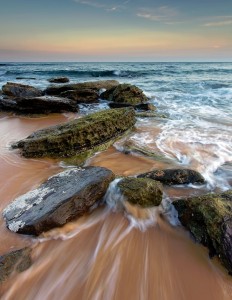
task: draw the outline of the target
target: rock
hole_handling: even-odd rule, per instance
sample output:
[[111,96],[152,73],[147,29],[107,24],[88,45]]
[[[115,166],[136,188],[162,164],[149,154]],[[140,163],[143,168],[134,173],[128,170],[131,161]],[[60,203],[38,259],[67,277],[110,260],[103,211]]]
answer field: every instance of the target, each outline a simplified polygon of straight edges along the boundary
[[161,205],[163,190],[162,192],[162,184],[159,182],[151,179],[143,178],[128,178],[130,177],[122,179],[123,180],[119,181],[118,186],[120,189],[121,193],[125,196],[126,200],[133,204],[136,204],[142,207],[149,207]]
[[193,197],[185,199],[181,199],[173,202],[174,206],[178,212],[179,218],[182,224],[187,228],[188,228],[195,238],[197,242],[201,243],[209,248],[211,255],[216,254],[221,262],[232,275],[232,190],[219,194],[208,194],[198,197]]
[[156,108],[153,104],[149,103],[144,103],[135,105],[128,103],[112,102],[111,102],[108,104],[110,108],[114,108],[127,107],[132,107],[137,110],[150,110],[154,111]]
[[18,148],[22,149],[22,155],[26,157],[52,157],[56,158],[63,157],[70,157],[85,154],[86,151],[105,144],[112,143],[119,137],[126,133],[135,123],[135,114],[133,109],[127,108],[123,108],[119,109],[111,109],[98,112],[79,119],[37,131],[32,134],[25,139],[18,142],[11,146],[14,148]]
[[193,170],[187,169],[167,169],[161,170],[163,169],[157,169],[159,170],[154,170],[150,172],[142,174],[139,175],[138,178],[150,178],[161,182],[168,185],[186,184],[193,183],[204,183],[205,181],[202,175],[198,172]]
[[97,92],[91,89],[83,89],[79,90],[69,90],[60,94],[62,97],[66,97],[73,100],[77,103],[95,103],[99,102],[99,96]]
[[24,98],[37,97],[42,96],[42,91],[41,91],[34,87],[17,83],[7,82],[7,84],[2,87],[3,94],[7,95],[8,97],[15,98]]
[[145,102],[149,100],[147,98],[145,95],[142,90],[137,87],[133,85],[127,84],[119,84],[119,85],[108,90],[107,90],[100,95],[102,99],[112,101],[112,102],[123,103],[134,105],[140,104]]
[[8,228],[12,231],[19,233],[37,235],[50,229],[62,226],[68,222],[86,213],[101,201],[106,192],[109,184],[115,177],[111,170],[99,167],[88,167],[84,168],[77,168],[69,169],[56,175],[51,177],[36,189],[29,192],[19,197],[6,207],[3,213]]
[[109,89],[118,85],[119,83],[118,81],[114,80],[105,80],[107,81],[102,81],[86,82],[82,83],[70,84],[59,86],[51,86],[47,88],[44,92],[48,95],[59,95],[63,92],[64,92],[72,90],[80,90],[78,91],[85,90],[90,90],[94,91],[98,93],[100,89]]
[[0,109],[2,110],[11,111],[24,114],[46,114],[51,113],[72,112],[76,112],[79,110],[77,105],[75,101],[66,98],[47,96],[40,96],[42,97],[19,98],[12,99],[6,98],[0,99]]
[[1,283],[7,279],[12,273],[17,272],[19,273],[24,271],[30,267],[32,263],[31,256],[31,249],[29,248],[25,248],[19,250],[13,251],[0,257],[0,283]]
[[155,111],[156,109],[156,107],[151,103],[142,103],[137,105],[136,104],[136,108],[137,110],[148,111]]
[[168,117],[164,114],[160,114],[156,112],[152,111],[148,111],[144,112],[136,112],[136,117],[143,118],[166,118]]
[[17,80],[26,80],[24,79],[29,80],[36,80],[36,78],[34,77],[16,77]]
[[58,77],[56,78],[51,78],[47,80],[51,83],[66,83],[70,81],[69,78],[65,77]]

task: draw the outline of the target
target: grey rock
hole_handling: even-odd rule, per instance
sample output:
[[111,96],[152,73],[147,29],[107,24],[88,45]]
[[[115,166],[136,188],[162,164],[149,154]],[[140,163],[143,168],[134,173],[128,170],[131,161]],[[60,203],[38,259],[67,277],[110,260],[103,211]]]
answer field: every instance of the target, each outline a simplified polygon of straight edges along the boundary
[[3,85],[2,90],[5,95],[12,98],[22,98],[37,97],[42,96],[43,92],[38,89],[34,87],[17,83],[7,82],[7,84]]
[[89,211],[95,205],[99,204],[99,203],[105,194],[109,184],[115,177],[111,170],[99,167],[87,167],[85,168],[77,168],[69,169],[56,175],[51,177],[36,189],[29,192],[21,196],[16,199],[4,209],[3,214],[5,220],[8,228],[12,231],[19,233],[37,235],[52,228],[61,226],[72,220],[73,220]]

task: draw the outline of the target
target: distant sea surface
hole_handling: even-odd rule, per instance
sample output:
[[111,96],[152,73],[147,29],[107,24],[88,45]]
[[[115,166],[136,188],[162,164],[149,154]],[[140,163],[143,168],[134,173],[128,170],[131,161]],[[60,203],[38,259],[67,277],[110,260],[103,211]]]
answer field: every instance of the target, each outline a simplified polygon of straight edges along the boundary
[[158,126],[160,131],[159,136],[154,136],[154,130],[135,134],[134,138],[140,146],[151,148],[154,144],[163,154],[174,161],[177,166],[191,167],[201,172],[207,180],[211,190],[217,188],[224,190],[231,187],[232,177],[232,63],[0,63],[0,87],[8,81],[32,85],[43,89],[49,85],[48,79],[52,77],[67,76],[71,82],[78,82],[114,79],[123,82],[134,84],[141,88],[157,107],[159,112],[167,115],[167,119],[161,120],[157,123],[149,119],[141,119],[138,123],[138,127],[154,128]]

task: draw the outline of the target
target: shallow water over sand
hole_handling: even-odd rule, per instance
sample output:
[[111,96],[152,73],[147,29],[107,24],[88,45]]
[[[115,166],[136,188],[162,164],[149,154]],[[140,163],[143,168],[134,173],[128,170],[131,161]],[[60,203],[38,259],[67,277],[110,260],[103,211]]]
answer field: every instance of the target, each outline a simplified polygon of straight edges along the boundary
[[[4,254],[13,249],[18,249],[26,245],[32,245],[34,262],[31,268],[11,279],[0,288],[2,299],[121,299],[132,299],[183,300],[187,299],[212,300],[229,300],[232,296],[232,278],[228,276],[216,260],[210,260],[206,249],[194,243],[188,233],[180,227],[172,227],[160,209],[154,216],[153,223],[144,231],[137,228],[139,221],[135,217],[144,218],[143,212],[130,210],[119,210],[113,211],[106,207],[100,207],[91,214],[61,228],[50,231],[38,239],[34,239],[11,233],[6,228],[1,215],[0,220],[0,231],[1,237],[0,254]],[[46,160],[24,159],[17,152],[9,150],[9,143],[27,136],[32,131],[65,121],[74,117],[72,114],[51,116],[31,119],[0,114],[0,123],[1,140],[0,147],[0,196],[1,200],[0,207],[1,212],[7,204],[17,196],[24,193],[38,185],[49,176],[58,172],[61,168],[58,161]],[[118,176],[133,175],[156,168],[167,167],[166,163],[143,157],[138,155],[124,154],[112,147],[106,151],[97,155],[87,163],[111,168]],[[171,198],[204,192],[209,188],[203,186],[201,190],[191,187],[165,188],[165,194]],[[136,135],[145,129],[138,124]],[[154,139],[158,132],[153,132]],[[175,160],[172,166],[176,165]]]

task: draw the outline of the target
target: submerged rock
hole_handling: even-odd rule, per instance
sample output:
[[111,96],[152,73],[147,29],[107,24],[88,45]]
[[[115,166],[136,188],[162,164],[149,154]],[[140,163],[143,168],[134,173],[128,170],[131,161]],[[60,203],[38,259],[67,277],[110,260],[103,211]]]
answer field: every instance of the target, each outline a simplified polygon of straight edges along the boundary
[[24,114],[46,114],[51,113],[72,112],[76,112],[79,110],[77,105],[75,101],[66,98],[47,96],[43,96],[39,97],[19,98],[10,99],[6,98],[0,99],[0,109],[8,111],[11,111]]
[[108,144],[110,146],[109,142],[113,143],[118,138],[131,128],[135,123],[135,113],[133,109],[128,108],[122,109],[111,109],[91,114],[85,117],[37,131],[32,134],[25,139],[18,142],[11,146],[14,148],[18,148],[22,149],[22,155],[26,157],[52,157],[56,158],[63,157],[70,157],[85,154],[85,152],[98,146],[102,146],[104,144]]
[[205,181],[203,177],[199,172],[189,169],[167,169],[161,170],[163,169],[159,169],[157,170],[153,170],[153,171],[142,174],[139,175],[138,178],[150,178],[161,182],[168,185],[186,184],[193,183],[204,183]]
[[118,81],[114,80],[108,80],[104,81],[97,81],[80,83],[63,85],[64,86],[51,86],[49,87],[45,90],[45,94],[50,95],[59,95],[63,92],[76,90],[80,91],[85,90],[90,90],[94,91],[98,93],[100,89],[109,89],[118,85],[119,83]]
[[107,90],[101,94],[101,99],[108,100],[113,102],[129,104],[134,105],[140,104],[148,101],[147,97],[145,95],[142,90],[137,87],[133,85],[127,84],[119,84],[119,85],[108,90]]
[[51,83],[66,83],[70,81],[69,78],[65,77],[58,77],[56,78],[51,78],[47,80]]
[[198,197],[194,197],[185,199],[182,199],[172,202],[178,212],[181,223],[187,228],[188,228],[195,238],[197,242],[201,243],[209,248],[211,256],[212,255],[216,254],[222,263],[232,275],[232,190],[219,194],[209,194]]
[[34,87],[17,83],[7,82],[7,84],[2,87],[3,94],[4,94],[9,97],[16,98],[22,98],[37,97],[42,96],[42,91],[41,91]]
[[31,249],[29,248],[25,248],[19,250],[13,251],[2,256],[0,256],[0,283],[1,283],[7,279],[12,274],[15,272],[19,273],[24,271],[28,269],[31,265],[32,264],[31,255]]
[[85,168],[77,168],[69,169],[50,178],[36,189],[29,192],[19,197],[6,207],[3,213],[7,226],[10,230],[18,233],[38,235],[43,232],[55,227],[59,227],[89,211],[93,206],[98,204],[105,194],[109,184],[115,177],[112,171],[105,168],[97,167],[87,167]]
[[111,102],[108,104],[110,108],[114,108],[127,107],[132,107],[137,110],[145,111],[149,111],[149,110],[153,111],[157,109],[156,108],[153,104],[149,103],[144,103],[135,105],[128,103]]
[[99,96],[97,91],[90,89],[83,89],[79,90],[69,90],[60,94],[62,97],[66,97],[73,100],[77,103],[95,103],[99,102]]
[[163,191],[162,190],[162,185],[160,182],[145,178],[128,178],[130,177],[122,179],[118,184],[119,189],[120,188],[121,193],[125,196],[126,200],[133,204],[136,204],[142,207],[148,207],[157,206],[161,203]]

